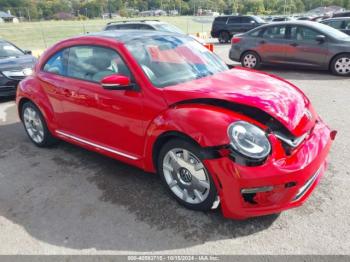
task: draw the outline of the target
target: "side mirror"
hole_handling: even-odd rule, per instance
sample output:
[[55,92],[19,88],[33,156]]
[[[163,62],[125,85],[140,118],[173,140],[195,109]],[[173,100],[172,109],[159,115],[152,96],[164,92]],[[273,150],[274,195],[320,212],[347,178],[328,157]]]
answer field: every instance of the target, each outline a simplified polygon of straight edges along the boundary
[[326,40],[326,36],[324,35],[317,35],[315,39],[317,41],[320,43],[324,43]]
[[32,55],[32,51],[30,50],[24,50],[24,54],[28,55]]
[[100,82],[102,87],[107,90],[130,90],[134,89],[134,85],[131,82],[130,78],[126,76],[118,74],[112,74],[114,75],[109,75],[104,77]]

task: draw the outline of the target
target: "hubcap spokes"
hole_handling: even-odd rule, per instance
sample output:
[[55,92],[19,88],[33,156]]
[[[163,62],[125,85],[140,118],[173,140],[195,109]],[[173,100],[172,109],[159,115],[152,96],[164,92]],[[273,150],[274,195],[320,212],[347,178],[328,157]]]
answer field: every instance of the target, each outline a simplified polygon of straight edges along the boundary
[[37,112],[33,109],[29,107],[27,107],[24,111],[23,118],[23,122],[24,120],[25,127],[29,135],[36,143],[40,143],[43,141],[44,137],[44,131],[42,122]]
[[350,72],[350,58],[344,57],[338,59],[335,64],[335,70],[340,74],[349,74]]
[[257,58],[253,55],[249,54],[245,56],[243,60],[243,62],[244,66],[249,68],[253,68],[255,67],[257,62]]
[[177,148],[168,152],[165,157],[163,163],[163,171],[165,179],[167,183],[170,188],[179,198],[188,203],[193,204],[198,204],[203,202],[208,197],[210,186],[209,177],[207,172],[204,166],[200,160],[190,152],[184,149]]

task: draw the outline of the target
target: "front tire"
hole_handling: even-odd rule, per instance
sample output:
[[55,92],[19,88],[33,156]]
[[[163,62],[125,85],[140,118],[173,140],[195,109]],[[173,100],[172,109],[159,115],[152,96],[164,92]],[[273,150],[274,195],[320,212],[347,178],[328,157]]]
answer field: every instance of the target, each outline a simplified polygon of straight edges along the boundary
[[21,118],[26,132],[31,141],[38,147],[47,147],[52,145],[56,143],[57,141],[51,134],[47,127],[46,122],[42,114],[38,108],[33,102],[27,102],[23,104],[21,112]]
[[260,68],[261,64],[261,60],[259,55],[255,52],[249,51],[245,53],[244,53],[242,57],[241,58],[241,64],[242,66],[247,68],[256,69]]
[[192,210],[207,211],[217,206],[218,199],[215,185],[209,173],[201,160],[200,147],[186,141],[178,139],[174,139],[166,143],[161,150],[158,159],[158,171],[162,181],[170,195],[182,205]]
[[340,54],[333,59],[331,63],[330,68],[333,74],[340,76],[350,76],[350,54]]

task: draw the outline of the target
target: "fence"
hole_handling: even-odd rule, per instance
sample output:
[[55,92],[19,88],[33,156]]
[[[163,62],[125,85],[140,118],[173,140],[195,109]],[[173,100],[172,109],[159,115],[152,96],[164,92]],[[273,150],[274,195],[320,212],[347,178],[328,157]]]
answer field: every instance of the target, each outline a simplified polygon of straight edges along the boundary
[[[39,52],[61,40],[70,37],[85,34],[89,32],[94,32],[101,31],[106,24],[112,20],[104,20],[100,19],[98,20],[72,21],[53,21],[31,22],[25,22],[16,24],[4,23],[0,24],[0,38],[8,40],[23,49],[33,50],[35,52]],[[176,17],[160,17],[156,19],[170,23],[178,27],[188,34],[195,34],[199,32],[205,32],[209,34],[211,27],[211,22],[213,18],[203,17],[180,16]]]

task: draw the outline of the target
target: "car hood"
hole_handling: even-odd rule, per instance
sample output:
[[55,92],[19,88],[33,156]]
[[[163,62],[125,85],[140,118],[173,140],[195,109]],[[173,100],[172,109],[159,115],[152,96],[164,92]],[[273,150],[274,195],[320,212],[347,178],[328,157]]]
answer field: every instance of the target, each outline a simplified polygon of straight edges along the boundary
[[32,68],[34,65],[36,61],[36,58],[30,55],[24,55],[15,57],[0,58],[0,71],[11,70],[15,70],[27,68]]
[[289,130],[293,135],[298,136],[302,135],[312,127],[316,116],[309,101],[303,93],[296,87],[286,81],[267,74],[241,68],[234,68],[234,69],[223,72],[207,77],[167,87],[163,89],[165,99],[169,105],[174,104],[188,100],[199,99],[216,99],[223,100],[234,103],[260,109],[277,120]]

